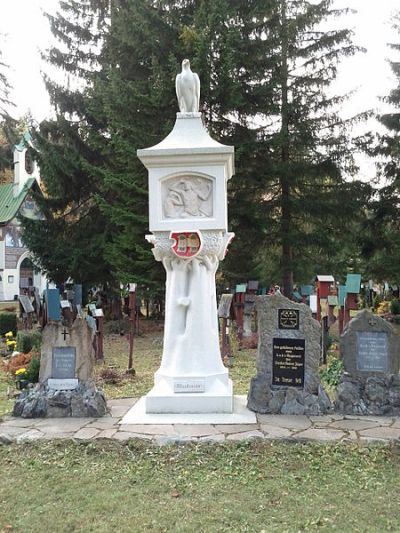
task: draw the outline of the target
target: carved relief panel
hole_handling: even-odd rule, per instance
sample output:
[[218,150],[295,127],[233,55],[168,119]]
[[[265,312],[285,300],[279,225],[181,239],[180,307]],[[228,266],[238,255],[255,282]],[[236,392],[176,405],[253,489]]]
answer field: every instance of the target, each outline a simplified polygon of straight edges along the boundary
[[214,185],[214,181],[207,177],[192,175],[174,177],[164,180],[161,184],[162,219],[191,219],[212,218],[214,215],[213,209]]

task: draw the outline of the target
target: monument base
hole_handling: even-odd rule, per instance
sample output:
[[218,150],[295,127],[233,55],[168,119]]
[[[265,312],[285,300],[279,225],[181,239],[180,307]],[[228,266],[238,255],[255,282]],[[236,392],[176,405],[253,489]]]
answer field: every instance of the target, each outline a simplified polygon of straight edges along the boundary
[[156,372],[155,381],[155,385],[151,391],[145,396],[145,413],[233,413],[233,391],[232,382],[226,373],[219,376],[204,376],[206,377],[192,376],[177,377],[163,376]]
[[257,421],[255,413],[246,408],[246,396],[234,396],[233,409],[232,413],[175,413],[146,413],[145,408],[145,403],[146,397],[144,396],[130,409],[120,422],[121,425],[159,425],[182,424],[187,424],[191,425],[196,424],[202,425],[207,424],[255,424]]

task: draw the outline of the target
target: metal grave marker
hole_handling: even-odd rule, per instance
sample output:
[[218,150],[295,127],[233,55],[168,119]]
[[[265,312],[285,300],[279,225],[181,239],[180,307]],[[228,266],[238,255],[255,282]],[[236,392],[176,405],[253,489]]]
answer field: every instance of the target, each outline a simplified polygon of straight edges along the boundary
[[54,321],[60,321],[61,319],[60,298],[60,294],[58,289],[47,289],[45,295],[47,306],[47,311],[48,319]]
[[75,378],[76,349],[75,347],[71,346],[64,347],[54,347],[52,351],[52,378],[59,379],[66,379]]
[[29,297],[26,295],[20,295],[19,298],[19,300],[25,313],[33,313],[34,311],[34,309],[31,302]]
[[272,385],[295,387],[304,387],[305,353],[305,339],[283,338],[273,338],[272,380]]
[[299,310],[293,309],[278,309],[278,329],[289,330],[299,330]]

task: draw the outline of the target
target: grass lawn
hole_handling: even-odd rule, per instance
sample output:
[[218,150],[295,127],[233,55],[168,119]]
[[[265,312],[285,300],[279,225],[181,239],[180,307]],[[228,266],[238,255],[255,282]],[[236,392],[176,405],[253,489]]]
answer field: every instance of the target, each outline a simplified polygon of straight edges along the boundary
[[102,441],[79,443],[58,441],[52,443],[0,446],[0,531],[33,532],[140,532],[144,531],[167,532],[263,532],[332,531],[365,532],[400,531],[398,500],[400,490],[399,447],[374,446],[365,448],[354,445],[267,443],[258,442],[215,445],[193,445],[156,448],[134,440],[127,444]]

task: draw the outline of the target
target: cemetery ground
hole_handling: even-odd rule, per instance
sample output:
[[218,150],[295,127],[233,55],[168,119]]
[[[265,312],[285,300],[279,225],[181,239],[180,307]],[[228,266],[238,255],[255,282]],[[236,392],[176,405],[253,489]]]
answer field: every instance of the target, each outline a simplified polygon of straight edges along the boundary
[[[400,516],[398,512],[398,496],[400,488],[400,447],[398,443],[332,443],[269,441],[253,441],[156,446],[145,441],[132,440],[120,442],[103,439],[78,441],[69,439],[28,442],[21,444],[0,445],[0,531],[40,532],[46,529],[53,531],[160,531],[172,532],[203,531],[314,531],[318,530],[359,531],[400,531]],[[143,395],[152,387],[154,371],[159,367],[162,345],[162,326],[149,326],[143,323],[143,334],[135,338],[134,361],[136,377],[126,376],[128,341],[123,335],[107,334],[105,341],[105,364],[97,366],[98,379],[109,399]],[[246,394],[250,378],[254,375],[256,349],[236,352],[230,373],[234,381],[236,394]],[[10,411],[13,401],[4,399],[8,383],[0,372],[0,415]]]

